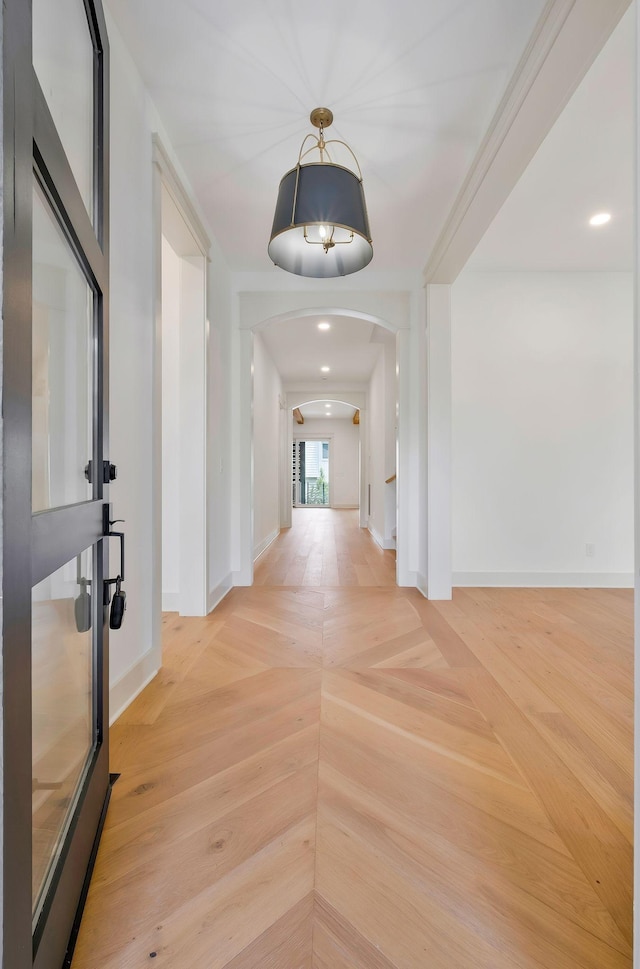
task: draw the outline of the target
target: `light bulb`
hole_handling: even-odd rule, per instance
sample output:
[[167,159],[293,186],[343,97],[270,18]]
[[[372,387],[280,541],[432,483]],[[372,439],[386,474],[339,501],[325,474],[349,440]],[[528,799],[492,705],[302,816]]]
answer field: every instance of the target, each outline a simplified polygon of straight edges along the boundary
[[324,240],[326,238],[327,234],[327,230],[325,226],[320,224],[319,228],[319,232],[320,238]]

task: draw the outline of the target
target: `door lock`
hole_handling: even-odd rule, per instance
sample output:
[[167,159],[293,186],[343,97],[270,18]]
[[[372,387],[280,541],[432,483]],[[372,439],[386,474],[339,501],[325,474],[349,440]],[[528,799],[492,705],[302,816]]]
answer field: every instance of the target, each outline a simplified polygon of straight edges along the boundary
[[[117,466],[107,461],[103,461],[102,483],[107,484],[117,479]],[[85,477],[89,483],[93,483],[93,461],[89,460],[84,470]]]

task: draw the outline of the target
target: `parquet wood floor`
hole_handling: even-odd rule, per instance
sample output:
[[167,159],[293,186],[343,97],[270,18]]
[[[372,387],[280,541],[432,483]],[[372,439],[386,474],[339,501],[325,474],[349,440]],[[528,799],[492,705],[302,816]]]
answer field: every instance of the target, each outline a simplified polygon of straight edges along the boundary
[[[631,966],[632,706],[632,596],[627,591],[457,589],[452,602],[427,602],[415,591],[382,585],[318,586],[267,584],[234,590],[206,620],[165,615],[166,666],[112,729],[113,769],[123,773],[114,791],[72,969],[349,969],[627,969]],[[271,562],[284,558],[276,541]],[[294,531],[278,541],[293,546]]]

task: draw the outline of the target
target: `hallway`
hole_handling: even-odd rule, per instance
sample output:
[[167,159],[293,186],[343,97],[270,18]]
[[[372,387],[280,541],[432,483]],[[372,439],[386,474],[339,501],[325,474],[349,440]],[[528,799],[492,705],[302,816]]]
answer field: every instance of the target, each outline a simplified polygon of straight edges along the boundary
[[237,588],[204,620],[164,616],[164,668],[112,728],[111,769],[118,772],[72,969],[137,969],[146,965],[176,969],[625,969],[631,966],[632,760],[632,592],[613,590],[459,589],[451,602],[428,602],[415,590],[394,587],[392,552],[381,552],[350,511],[304,510],[258,562],[254,588]]

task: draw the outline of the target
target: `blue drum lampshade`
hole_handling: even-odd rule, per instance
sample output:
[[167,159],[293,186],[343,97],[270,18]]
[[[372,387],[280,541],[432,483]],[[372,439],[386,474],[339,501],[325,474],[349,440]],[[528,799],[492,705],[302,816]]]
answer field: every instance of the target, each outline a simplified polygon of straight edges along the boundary
[[[350,148],[342,142],[324,140],[323,130],[332,120],[331,112],[322,108],[312,112],[311,119],[320,129],[320,138],[313,137],[316,144],[305,153],[303,143],[297,165],[284,175],[280,183],[268,252],[275,265],[296,275],[318,278],[329,278],[347,275],[365,268],[372,259],[373,251],[361,173],[354,155],[358,174],[330,160],[328,145],[341,144],[353,155]],[[320,162],[302,163],[302,159],[313,150],[319,150]]]

